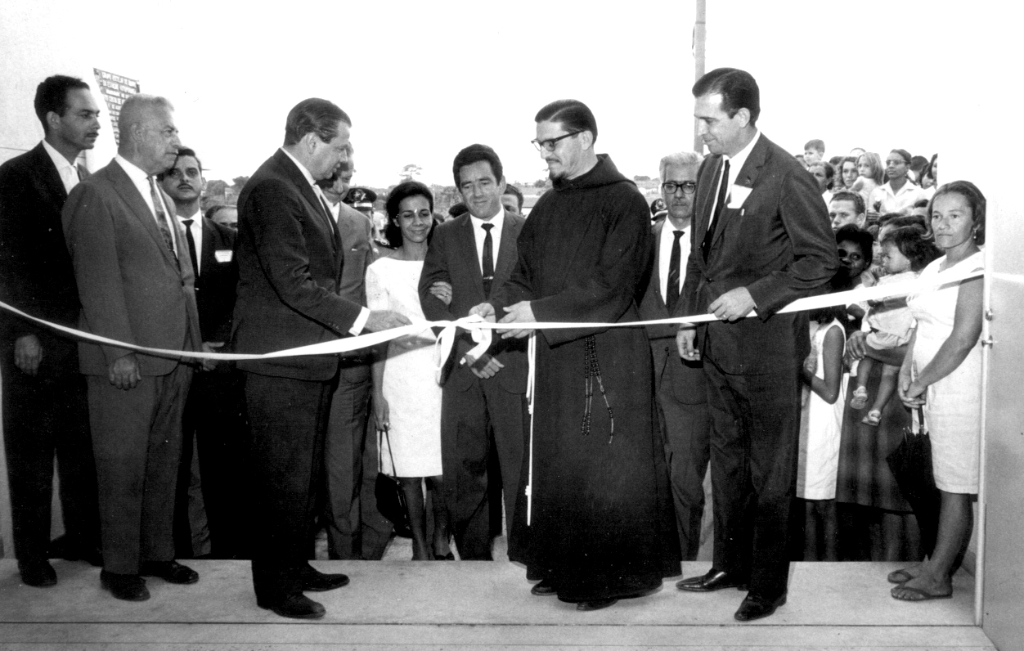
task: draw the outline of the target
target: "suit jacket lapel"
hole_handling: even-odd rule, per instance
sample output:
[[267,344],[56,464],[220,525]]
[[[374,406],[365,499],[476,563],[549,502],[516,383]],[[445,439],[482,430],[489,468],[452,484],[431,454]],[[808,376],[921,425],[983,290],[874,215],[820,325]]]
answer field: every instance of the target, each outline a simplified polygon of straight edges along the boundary
[[40,193],[54,208],[58,214],[67,198],[67,193],[57,168],[41,143],[31,151],[34,158],[34,170],[35,182]]
[[513,254],[519,233],[520,227],[513,218],[506,213],[504,217],[501,239],[497,253],[495,276],[495,287],[510,277],[515,265],[517,256]]
[[[291,158],[280,149],[273,155],[282,171],[296,186],[300,194],[307,203],[307,209],[319,217],[322,226],[326,228],[337,255],[341,248],[340,238],[337,227],[332,215],[325,208],[313,188]],[[340,266],[340,256],[336,256]]]
[[474,285],[478,290],[480,296],[484,296],[480,258],[481,252],[477,250],[474,228],[470,215],[466,214],[458,218],[463,220],[457,232],[458,241],[456,250],[469,252],[473,255],[459,255],[457,258],[462,266],[461,272],[471,278]]
[[[738,185],[752,188],[760,174],[760,170],[764,165],[768,150],[766,137],[761,135],[748,156],[743,166],[735,176],[735,181],[734,185]],[[723,237],[727,224],[732,220],[739,217],[740,209],[730,209],[726,205],[720,216],[722,221],[716,229],[713,240],[716,242]]]
[[[112,186],[122,199],[129,206],[130,211],[149,233],[156,243],[168,262],[177,268],[179,266],[171,250],[169,250],[157,225],[155,216],[133,182],[122,167],[115,160],[108,167]],[[168,210],[172,210],[173,203],[165,195],[164,200]],[[180,229],[175,228],[175,234],[178,238],[180,250],[181,236]],[[169,216],[172,226],[177,224],[172,212]]]
[[[652,226],[654,255],[653,258],[653,267],[650,278],[650,282],[654,284],[656,291],[655,292],[661,307],[665,308],[665,298],[662,293],[660,275],[660,243],[663,229],[668,218],[667,216],[663,219]],[[685,262],[681,260],[681,270],[685,268]]]

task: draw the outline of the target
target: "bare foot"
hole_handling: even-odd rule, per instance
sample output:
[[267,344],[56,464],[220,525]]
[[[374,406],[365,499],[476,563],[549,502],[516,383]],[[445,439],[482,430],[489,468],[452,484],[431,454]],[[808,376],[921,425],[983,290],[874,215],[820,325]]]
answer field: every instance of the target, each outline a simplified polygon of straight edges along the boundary
[[888,582],[896,584],[904,583],[913,579],[920,575],[922,571],[922,563],[917,563],[906,568],[896,570],[888,574],[887,578]]
[[937,579],[925,574],[923,574],[903,584],[894,587],[891,591],[893,598],[903,601],[923,601],[949,598],[952,594],[951,578]]

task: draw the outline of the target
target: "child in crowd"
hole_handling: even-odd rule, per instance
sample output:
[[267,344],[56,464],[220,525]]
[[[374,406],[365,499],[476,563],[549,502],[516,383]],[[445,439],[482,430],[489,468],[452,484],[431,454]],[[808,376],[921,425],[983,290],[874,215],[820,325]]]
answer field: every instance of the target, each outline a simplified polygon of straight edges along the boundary
[[[931,240],[926,239],[920,228],[912,225],[887,229],[882,240],[882,259],[887,275],[879,279],[878,284],[895,284],[916,278],[918,273],[941,254]],[[869,308],[861,329],[867,332],[866,346],[878,350],[892,349],[908,344],[913,326],[913,319],[903,297],[868,302]],[[871,426],[879,426],[882,409],[894,393],[899,367],[885,364],[874,403],[862,422]],[[857,385],[850,402],[851,408],[862,409],[867,405],[869,397],[866,386],[874,361],[868,356],[861,360],[857,370]]]
[[846,337],[844,328],[845,310],[841,305],[813,310],[809,316],[812,349],[802,368],[803,394],[796,494],[798,498],[805,500],[804,560],[838,561],[837,537],[838,527],[835,502],[841,432],[845,399],[843,360]]
[[[853,225],[845,225],[836,232],[837,247],[841,268],[831,282],[832,291],[844,291],[863,286],[870,287],[876,284],[875,276],[868,270],[873,260],[873,239],[870,233]],[[849,333],[859,328],[867,309],[867,303],[854,303],[846,306],[846,326]]]

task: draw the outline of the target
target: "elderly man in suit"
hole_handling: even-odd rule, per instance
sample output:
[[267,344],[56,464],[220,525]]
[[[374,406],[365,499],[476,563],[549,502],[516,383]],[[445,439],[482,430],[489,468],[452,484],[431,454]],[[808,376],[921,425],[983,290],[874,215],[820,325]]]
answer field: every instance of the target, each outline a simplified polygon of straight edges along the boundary
[[[89,430],[85,381],[78,371],[77,343],[52,331],[4,312],[0,316],[0,366],[3,384],[3,429],[6,446],[16,556],[23,583],[40,588],[55,585],[58,577],[47,560],[50,537],[54,455],[57,459],[65,534],[57,554],[70,559],[83,558],[100,565],[96,484]],[[61,228],[61,210],[69,193],[88,173],[75,162],[82,151],[93,148],[100,127],[99,112],[88,85],[79,79],[57,74],[38,84],[34,107],[44,129],[44,139],[33,149],[0,165],[0,300],[37,317],[65,326],[76,327],[80,307],[74,274]]]
[[[234,315],[233,342],[237,353],[265,353],[408,324],[408,320],[394,312],[370,310],[340,294],[345,242],[315,181],[330,176],[348,156],[351,120],[340,108],[325,99],[311,98],[298,103],[287,115],[284,145],[254,173],[239,196],[239,230],[237,252],[240,277]],[[338,355],[323,355],[240,361],[252,440],[252,491],[262,530],[254,541],[252,572],[258,605],[285,617],[310,619],[323,617],[326,610],[301,592],[331,590],[348,584],[345,574],[322,574],[309,565],[310,535],[318,507],[318,490],[322,483],[324,440],[331,399],[339,369]]]
[[[241,487],[231,468],[243,460],[244,440],[243,404],[240,376],[231,362],[207,361],[193,378],[184,413],[184,434],[176,503],[176,547],[192,556],[231,558],[241,553],[247,526],[243,512]],[[235,230],[202,217],[200,204],[205,186],[202,163],[193,149],[181,147],[172,167],[158,176],[163,190],[174,200],[176,216],[185,233],[189,258],[195,272],[195,291],[202,340],[206,349],[222,351],[230,336],[238,273],[234,256]]]
[[[664,441],[683,560],[695,560],[698,554],[705,499],[704,483],[710,456],[710,425],[703,368],[699,361],[691,362],[683,360],[678,355],[675,339],[678,327],[674,325],[646,326],[651,345],[660,430]],[[691,152],[680,152],[664,157],[660,162],[661,193],[667,209],[667,219],[658,221],[653,225],[654,245],[653,263],[639,309],[643,321],[669,318],[678,306],[689,252],[697,173],[704,156]]]
[[715,532],[713,567],[706,575],[680,581],[679,589],[703,592],[729,587],[750,588],[734,617],[744,622],[768,616],[786,601],[788,576],[787,527],[794,487],[799,429],[798,371],[810,348],[807,314],[777,314],[778,310],[794,300],[821,291],[839,266],[825,204],[811,176],[785,151],[768,140],[755,126],[760,111],[758,85],[748,72],[724,67],[705,74],[693,87],[699,131],[712,155],[703,162],[697,180],[696,217],[679,316],[712,313],[720,320],[700,327],[699,347],[694,340],[698,329],[683,326],[677,336],[680,355],[687,361],[703,360],[712,423],[711,462]]
[[[63,224],[82,304],[80,327],[84,331],[133,345],[172,350],[199,350],[202,345],[193,285],[194,277],[184,233],[173,218],[173,202],[160,191],[155,176],[173,164],[180,144],[173,120],[173,107],[165,98],[136,94],[123,104],[119,118],[120,143],[115,160],[73,189],[63,210]],[[116,346],[82,342],[79,349],[81,372],[86,375],[91,427],[98,482],[103,552],[102,585],[118,599],[138,601],[150,597],[142,575],[153,575],[181,585],[198,581],[196,572],[175,562],[172,532],[174,492],[182,438],[182,414],[193,368],[179,359],[145,354]]]
[[[515,511],[526,433],[526,371],[525,348],[522,341],[496,338],[489,349],[477,359],[468,353],[476,344],[463,332],[455,344],[453,369],[445,379],[442,398],[442,455],[446,500],[460,557],[465,560],[491,560],[490,510],[488,504],[489,482],[495,481],[488,469],[492,447],[497,453],[509,532],[517,515]],[[418,286],[424,315],[431,321],[465,317],[471,308],[483,302],[508,279],[518,257],[516,241],[526,219],[506,211],[501,201],[506,185],[500,160],[492,148],[477,143],[459,151],[453,162],[453,179],[469,211],[435,228]],[[509,539],[510,556],[516,556],[516,540]]]

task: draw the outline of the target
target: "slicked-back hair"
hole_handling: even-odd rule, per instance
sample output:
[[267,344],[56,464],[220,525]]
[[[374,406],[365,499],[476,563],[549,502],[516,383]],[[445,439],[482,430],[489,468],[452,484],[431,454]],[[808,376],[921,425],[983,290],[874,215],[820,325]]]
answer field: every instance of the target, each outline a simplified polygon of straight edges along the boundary
[[880,244],[892,243],[910,262],[910,269],[915,272],[919,272],[930,263],[942,255],[941,251],[932,240],[925,237],[920,228],[915,225],[893,228],[889,229]]
[[461,184],[460,173],[462,167],[483,161],[489,164],[496,182],[500,183],[503,177],[503,167],[499,157],[491,147],[481,144],[472,144],[458,152],[453,162],[453,173],[456,189],[460,188]]
[[522,212],[524,201],[524,196],[522,192],[515,186],[510,183],[508,183],[505,190],[504,195],[512,195],[516,197],[518,209],[518,212]]
[[577,100],[569,99],[565,99],[552,102],[542,108],[535,116],[535,122],[549,121],[561,123],[568,132],[590,131],[594,142],[596,142],[598,131],[596,119],[590,109],[583,103]]
[[932,214],[934,203],[938,197],[949,194],[958,194],[965,198],[972,211],[973,221],[976,227],[974,239],[978,245],[984,245],[985,239],[986,199],[976,185],[969,181],[959,180],[940,186],[931,199],[928,211],[929,215]]
[[877,184],[882,184],[884,179],[884,167],[878,154],[874,152],[865,152],[858,157],[857,162],[859,168],[859,158],[865,158],[871,170],[871,176],[869,178]]
[[67,101],[67,95],[69,91],[79,89],[90,90],[90,86],[79,78],[62,75],[55,75],[47,78],[37,86],[34,102],[35,113],[43,125],[44,133],[49,132],[46,116],[51,111],[62,117],[68,108]]
[[[393,188],[386,199],[385,206],[388,217],[387,224],[385,228],[384,237],[392,248],[398,248],[402,246],[403,240],[400,227],[397,223],[397,219],[399,212],[400,203],[407,198],[418,196],[423,196],[428,200],[430,212],[433,212],[434,206],[433,196],[429,188],[423,183],[416,181],[405,181]],[[436,226],[436,222],[432,220],[431,230],[428,235],[428,243],[432,235],[434,226]]]
[[121,135],[121,144],[126,143],[126,135],[130,133],[131,126],[140,120],[145,110],[157,107],[173,112],[174,108],[170,101],[163,97],[140,93],[130,97],[122,104],[118,118],[118,129]]
[[862,194],[858,192],[843,190],[834,193],[830,202],[843,201],[847,201],[853,203],[855,214],[860,215],[866,213],[866,204]]
[[338,123],[343,122],[351,128],[352,122],[348,115],[340,108],[328,100],[317,98],[309,98],[301,102],[291,109],[286,120],[284,145],[296,145],[305,135],[311,132],[315,133],[323,142],[328,143],[338,135]]
[[707,95],[718,94],[722,95],[722,109],[731,119],[742,108],[746,108],[750,114],[750,126],[755,125],[760,113],[759,94],[759,88],[754,78],[747,71],[731,68],[718,68],[703,75],[693,86],[692,93],[696,99]]
[[659,175],[661,183],[665,181],[665,171],[668,165],[684,166],[689,167],[691,166],[699,168],[704,159],[702,154],[689,151],[680,151],[664,156],[659,163]]
[[837,245],[844,241],[850,241],[860,246],[864,257],[866,266],[870,266],[873,261],[873,249],[874,237],[870,232],[852,224],[847,224],[842,227],[835,233],[835,237]]
[[174,163],[169,169],[156,175],[159,181],[163,181],[170,170],[174,168],[179,160],[184,157],[191,157],[195,159],[201,175],[202,174],[203,168],[200,160],[196,154],[195,151],[190,148],[184,147],[179,147]]

